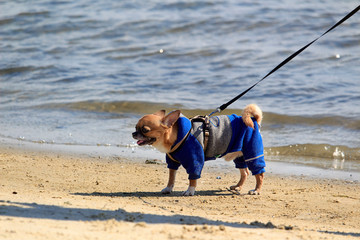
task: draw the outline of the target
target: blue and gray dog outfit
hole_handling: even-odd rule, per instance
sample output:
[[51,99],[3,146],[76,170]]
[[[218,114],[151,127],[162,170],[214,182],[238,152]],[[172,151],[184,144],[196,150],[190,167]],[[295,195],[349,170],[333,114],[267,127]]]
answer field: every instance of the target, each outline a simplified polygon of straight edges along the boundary
[[204,150],[204,122],[191,122],[187,117],[181,117],[177,120],[178,128],[178,134],[177,139],[173,146],[180,145],[177,149],[166,156],[166,160],[168,168],[176,170],[182,165],[186,170],[189,175],[189,179],[196,179],[200,178],[205,161],[212,160],[233,152],[242,151],[243,156],[235,159],[234,162],[236,168],[249,168],[253,175],[256,175],[265,172],[265,165],[262,139],[257,122],[254,118],[254,129],[245,125],[241,116],[234,115],[224,115],[211,117],[208,129],[209,133],[206,149]]

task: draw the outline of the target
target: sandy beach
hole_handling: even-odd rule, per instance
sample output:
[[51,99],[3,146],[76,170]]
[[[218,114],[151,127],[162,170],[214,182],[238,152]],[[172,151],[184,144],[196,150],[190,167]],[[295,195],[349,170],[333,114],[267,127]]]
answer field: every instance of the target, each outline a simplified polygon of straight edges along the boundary
[[171,195],[163,195],[158,192],[165,186],[168,176],[166,165],[140,163],[117,157],[86,156],[82,155],[44,152],[3,145],[0,156],[0,239],[182,239],[358,239],[360,235],[360,182],[355,182],[297,177],[288,177],[266,174],[262,194],[258,196],[246,195],[247,191],[254,187],[255,181],[253,177],[249,179],[240,195],[229,192],[226,188],[238,181],[239,175],[236,169],[231,173],[222,173],[206,167],[198,185],[196,196],[184,198],[180,193],[187,188],[187,176],[184,169],[179,170],[175,192]]

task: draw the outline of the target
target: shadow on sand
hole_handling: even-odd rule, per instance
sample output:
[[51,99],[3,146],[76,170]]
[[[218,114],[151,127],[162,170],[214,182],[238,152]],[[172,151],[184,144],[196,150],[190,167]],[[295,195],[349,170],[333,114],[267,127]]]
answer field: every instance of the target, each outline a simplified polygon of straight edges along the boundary
[[[73,195],[88,196],[112,197],[175,197],[179,198],[178,197],[182,196],[182,192],[178,191],[176,191],[170,194],[162,194],[159,192],[146,192],[138,191],[136,192],[117,192],[105,193],[101,192],[83,193],[73,193]],[[196,191],[196,195],[199,196],[229,196],[233,195],[233,193],[229,191],[223,190],[208,190],[206,191]],[[247,195],[245,194],[240,194],[243,195]]]
[[201,217],[177,214],[173,215],[169,215],[153,214],[137,212],[129,212],[123,209],[112,210],[108,210],[84,208],[72,208],[71,206],[67,207],[52,205],[6,201],[0,201],[0,215],[3,216],[13,217],[32,218],[56,220],[71,221],[104,221],[114,219],[118,221],[137,222],[144,222],[150,224],[185,224],[192,225],[196,224],[219,225],[241,228],[249,228],[260,227],[248,224],[222,221],[216,221]]
[[[266,224],[257,221],[249,224],[245,223],[231,222],[217,220],[213,220],[202,217],[178,214],[168,215],[155,214],[136,212],[129,212],[120,208],[116,210],[109,210],[85,208],[73,208],[69,202],[69,207],[32,203],[6,201],[0,200],[0,216],[44,219],[68,221],[104,221],[112,219],[119,221],[134,222],[144,222],[148,224],[168,224],[197,225],[205,224],[210,225],[217,226],[221,225],[229,227],[244,228],[278,228],[270,222]],[[138,197],[146,203],[145,197],[158,196],[169,197],[181,195],[181,191],[175,195],[163,195],[156,192],[133,192],[103,193],[95,192],[93,193],[74,193],[74,195],[87,196],[116,197]],[[351,232],[323,231],[318,232],[334,235],[360,237],[360,233]],[[201,191],[197,193],[205,196],[222,195],[230,195],[232,194],[219,190],[217,191]]]

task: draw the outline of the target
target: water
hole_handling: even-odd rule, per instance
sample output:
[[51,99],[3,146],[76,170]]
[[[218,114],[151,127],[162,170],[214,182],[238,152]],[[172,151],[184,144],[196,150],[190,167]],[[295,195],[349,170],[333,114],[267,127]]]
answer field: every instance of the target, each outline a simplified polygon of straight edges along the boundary
[[[0,1],[0,137],[4,140],[65,146],[113,146],[120,153],[130,147],[132,153],[140,151],[134,144],[131,134],[139,116],[162,109],[170,110],[180,109],[188,116],[207,114],[244,90],[267,74],[271,69],[291,54],[320,35],[359,4],[358,0],[334,1],[303,1],[299,4],[289,0],[273,1],[179,1],[139,1],[135,0],[115,1],[15,1]],[[360,78],[360,12],[317,42],[283,68],[264,81],[235,103],[224,114],[239,113],[248,103],[256,103],[264,110],[264,121],[262,131],[266,153],[274,161],[294,161],[312,165],[319,162],[347,161],[340,168],[360,171]],[[323,168],[336,168],[331,164],[325,164]]]

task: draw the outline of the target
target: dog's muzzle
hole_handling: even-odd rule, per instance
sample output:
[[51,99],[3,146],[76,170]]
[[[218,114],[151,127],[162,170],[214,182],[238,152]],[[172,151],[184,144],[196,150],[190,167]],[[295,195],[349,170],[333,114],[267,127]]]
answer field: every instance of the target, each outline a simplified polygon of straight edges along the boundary
[[148,145],[152,145],[156,140],[156,138],[151,138],[143,135],[142,133],[138,132],[133,132],[132,135],[135,140],[138,140],[137,143],[139,146]]

